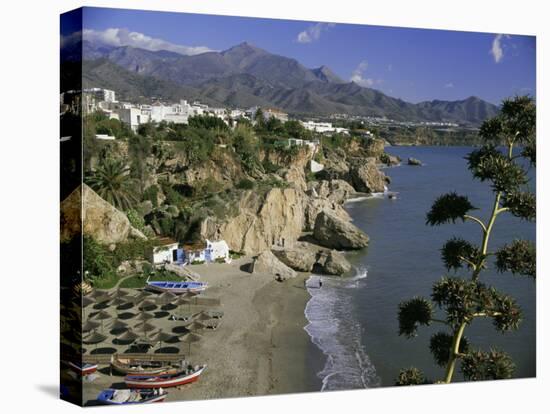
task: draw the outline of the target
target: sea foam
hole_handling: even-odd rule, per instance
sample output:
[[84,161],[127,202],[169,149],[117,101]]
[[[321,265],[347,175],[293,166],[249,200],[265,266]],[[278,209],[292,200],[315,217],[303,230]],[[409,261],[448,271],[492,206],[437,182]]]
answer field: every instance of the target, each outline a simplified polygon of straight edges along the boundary
[[348,289],[360,288],[367,277],[367,269],[356,269],[356,274],[350,278],[323,277],[322,289],[308,288],[311,298],[306,307],[305,314],[309,324],[304,328],[310,336],[312,341],[327,357],[323,370],[317,374],[322,381],[321,391],[366,388],[377,386],[380,381],[361,341],[363,328],[353,315],[353,306],[351,302],[351,295]]

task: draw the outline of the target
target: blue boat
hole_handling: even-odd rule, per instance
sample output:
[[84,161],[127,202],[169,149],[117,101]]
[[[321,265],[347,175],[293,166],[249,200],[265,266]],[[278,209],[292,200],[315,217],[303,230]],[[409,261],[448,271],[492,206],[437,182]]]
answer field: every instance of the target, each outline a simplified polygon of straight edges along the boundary
[[150,281],[147,278],[147,287],[151,290],[159,292],[170,292],[175,294],[190,293],[199,293],[205,290],[208,286],[206,282],[186,281],[179,282],[169,281]]
[[103,404],[110,405],[146,404],[164,401],[168,393],[161,388],[159,389],[114,389],[110,388],[102,391],[97,397],[97,401]]

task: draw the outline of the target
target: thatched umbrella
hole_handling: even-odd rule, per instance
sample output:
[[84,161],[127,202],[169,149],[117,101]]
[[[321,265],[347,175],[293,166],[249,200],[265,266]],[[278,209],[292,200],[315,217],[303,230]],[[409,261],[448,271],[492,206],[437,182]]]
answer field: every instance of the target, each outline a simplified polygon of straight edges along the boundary
[[177,299],[174,303],[179,309],[182,305],[188,304],[189,306],[189,310],[190,310],[192,299],[192,295],[189,294],[189,293],[186,293],[179,295]]
[[137,339],[139,338],[139,335],[135,333],[132,329],[127,329],[125,332],[120,335],[115,339],[117,343],[131,344],[132,343]]
[[88,320],[87,321],[82,327],[82,331],[84,332],[88,332],[93,330],[100,326],[100,323],[95,322]]
[[110,328],[111,332],[115,333],[116,332],[122,332],[127,330],[128,326],[128,324],[123,321],[119,319],[115,319],[111,324]]
[[120,288],[116,288],[118,289],[114,292],[114,296],[118,298],[122,298],[127,297],[131,294],[130,293],[127,289]]
[[97,345],[107,339],[107,336],[98,332],[95,330],[87,336],[83,338],[82,342],[86,344],[94,344],[95,346],[96,351],[97,349]]
[[[83,298],[82,296],[82,307],[85,311],[85,307],[86,308],[92,304],[96,303],[95,302],[94,298],[88,296],[84,296]],[[86,317],[85,312],[83,312],[84,319]]]
[[105,290],[93,289],[92,292],[85,296],[87,296],[96,299],[99,297],[107,295],[108,297],[109,293],[109,292]]
[[135,325],[135,326],[136,329],[141,330],[145,336],[147,332],[155,329],[155,326],[145,321]]
[[117,307],[125,304],[130,303],[130,299],[126,297],[120,297],[116,296],[111,303],[111,305]]
[[206,328],[206,325],[203,324],[197,321],[194,321],[186,325],[184,327],[190,331],[196,331],[201,330]]
[[89,318],[90,319],[96,321],[101,321],[101,326],[103,331],[103,325],[104,321],[112,318],[112,316],[107,312],[103,310],[101,310],[94,315]]
[[162,348],[162,343],[170,340],[174,338],[174,335],[164,332],[161,329],[147,338],[157,343],[157,341],[160,345],[159,348]]
[[183,335],[178,338],[181,342],[189,344],[188,345],[188,352],[190,356],[191,354],[191,344],[194,343],[198,342],[203,338],[200,335],[190,332]]
[[170,292],[164,292],[156,298],[156,304],[161,306],[170,304],[174,302],[178,297],[174,294]]
[[152,295],[152,293],[144,290],[143,289],[140,293],[134,296],[130,297],[130,298],[134,303],[138,303],[142,301],[148,297]]
[[203,311],[201,311],[193,316],[193,321],[205,321],[213,319],[212,316],[209,315]]
[[142,312],[138,314],[135,319],[136,319],[143,322],[154,318],[154,315],[148,312]]
[[153,309],[157,307],[156,303],[151,300],[145,300],[139,305],[139,309],[143,311]]

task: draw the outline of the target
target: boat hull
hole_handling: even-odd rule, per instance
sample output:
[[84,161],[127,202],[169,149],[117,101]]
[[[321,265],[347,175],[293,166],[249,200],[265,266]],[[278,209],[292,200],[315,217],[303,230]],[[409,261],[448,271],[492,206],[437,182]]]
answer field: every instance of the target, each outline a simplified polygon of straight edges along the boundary
[[82,366],[79,366],[79,365],[72,362],[68,362],[69,367],[71,370],[79,375],[84,376],[89,375],[97,371],[98,367],[97,363],[93,365],[91,364],[86,364]]
[[149,388],[165,388],[181,386],[187,384],[197,381],[206,367],[205,366],[189,375],[171,376],[151,376],[149,377],[129,375],[125,377],[125,384],[130,388],[136,388],[140,389]]
[[135,401],[116,401],[112,399],[116,390],[112,389],[108,389],[101,392],[98,397],[97,400],[99,403],[107,405],[126,405],[145,404],[149,404],[153,403],[162,402],[166,399],[168,393],[158,394],[154,394],[151,390],[151,392],[142,392],[142,399]]
[[147,282],[147,286],[149,290],[155,291],[160,293],[169,292],[176,294],[191,293],[197,294],[203,292],[207,287],[207,283],[199,282],[158,282]]

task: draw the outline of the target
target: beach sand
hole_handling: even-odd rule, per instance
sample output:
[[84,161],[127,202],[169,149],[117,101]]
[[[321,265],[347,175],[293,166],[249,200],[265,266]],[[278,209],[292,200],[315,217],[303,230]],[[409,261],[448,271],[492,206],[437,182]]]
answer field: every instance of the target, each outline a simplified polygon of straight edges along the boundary
[[[209,283],[207,296],[220,298],[222,305],[212,308],[224,311],[221,325],[214,331],[209,330],[201,332],[204,338],[201,342],[191,345],[191,354],[187,359],[193,364],[208,364],[207,368],[198,382],[178,388],[169,388],[167,401],[236,397],[301,392],[320,391],[321,381],[315,374],[322,369],[324,362],[323,354],[311,343],[309,335],[303,328],[308,323],[303,311],[310,296],[303,284],[308,274],[299,274],[296,278],[281,282],[274,281],[273,275],[261,274],[251,274],[241,269],[251,259],[242,258],[229,264],[196,265],[191,268],[201,275],[201,280]],[[100,373],[94,381],[84,383],[84,404],[92,404],[101,390],[112,386],[123,387],[123,376],[109,375],[109,369],[100,367]],[[149,321],[154,325],[167,331],[178,324],[163,318]],[[188,354],[188,344],[169,344],[179,347],[184,354]],[[106,343],[100,346],[113,346]],[[115,309],[107,309],[113,313]]]

